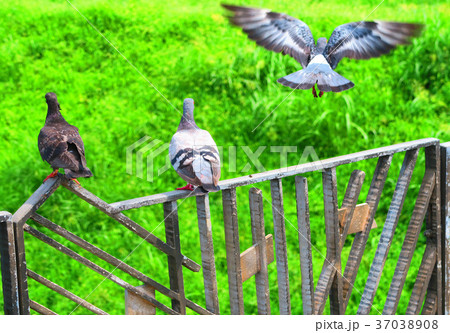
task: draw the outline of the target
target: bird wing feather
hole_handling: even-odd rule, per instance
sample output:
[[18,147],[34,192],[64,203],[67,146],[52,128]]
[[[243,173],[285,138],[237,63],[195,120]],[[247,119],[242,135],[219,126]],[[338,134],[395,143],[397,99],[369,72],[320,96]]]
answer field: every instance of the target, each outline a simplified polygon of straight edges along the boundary
[[353,59],[367,59],[380,56],[388,53],[398,45],[410,43],[410,38],[418,35],[423,27],[423,25],[417,24],[380,21],[376,21],[370,22],[362,21],[344,24],[337,27],[333,32],[324,50],[324,55],[328,60],[332,68],[335,69],[342,58],[345,57]]
[[273,12],[267,9],[263,9],[226,5],[222,4],[222,6],[233,13],[233,16],[229,17],[230,22],[235,25],[241,27],[251,40],[254,40],[259,45],[267,49],[284,55],[288,54],[299,62],[305,69],[308,63],[311,51],[314,47],[315,43],[314,39],[309,27],[302,21],[282,13]]

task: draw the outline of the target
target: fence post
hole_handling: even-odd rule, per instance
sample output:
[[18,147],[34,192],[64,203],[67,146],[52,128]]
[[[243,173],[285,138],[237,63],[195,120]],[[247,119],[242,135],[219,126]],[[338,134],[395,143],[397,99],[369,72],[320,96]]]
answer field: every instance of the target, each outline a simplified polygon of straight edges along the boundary
[[449,316],[450,312],[450,141],[445,143],[441,144],[441,152],[440,156],[441,160],[441,211],[442,239],[442,258],[443,265],[442,269],[443,273],[444,291],[443,299],[444,301],[444,313]]
[[13,224],[11,220],[12,215],[8,212],[0,212],[0,245],[1,269],[3,293],[4,305],[4,313],[7,315],[20,315],[19,304],[18,279],[17,270],[15,244],[14,231]]

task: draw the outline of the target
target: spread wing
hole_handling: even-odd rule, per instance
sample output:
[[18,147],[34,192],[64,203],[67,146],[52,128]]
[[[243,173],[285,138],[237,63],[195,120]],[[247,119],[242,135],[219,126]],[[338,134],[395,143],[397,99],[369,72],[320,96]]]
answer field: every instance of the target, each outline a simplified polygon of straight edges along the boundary
[[299,62],[303,67],[307,66],[311,51],[314,47],[315,43],[313,36],[308,26],[303,22],[299,20],[282,13],[271,12],[270,10],[235,6],[222,4],[223,7],[233,12],[233,16],[229,17],[230,22],[235,25],[240,26],[250,39],[254,40],[259,45],[267,49],[284,55],[288,54]]
[[64,168],[76,171],[80,169],[80,165],[84,168],[86,168],[86,162],[85,158],[84,145],[76,127],[69,125],[64,126],[44,126],[39,134],[38,141],[38,146],[42,159],[48,162],[53,168]]
[[330,63],[332,68],[335,69],[342,58],[347,57],[353,59],[368,59],[374,57],[378,57],[384,54],[388,53],[398,45],[403,44],[409,44],[410,38],[418,35],[422,29],[424,25],[417,24],[379,21],[369,22],[361,21],[363,22],[354,22],[338,26],[333,32],[323,53]]

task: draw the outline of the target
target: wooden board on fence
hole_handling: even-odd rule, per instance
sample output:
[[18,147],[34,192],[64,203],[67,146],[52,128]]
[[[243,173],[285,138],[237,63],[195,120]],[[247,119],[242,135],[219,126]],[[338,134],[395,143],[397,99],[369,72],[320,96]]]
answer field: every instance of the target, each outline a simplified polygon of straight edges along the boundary
[[[156,315],[156,307],[146,300],[135,294],[125,289],[125,315]],[[136,287],[146,293],[149,297],[155,298],[155,289],[148,285],[144,285]]]
[[[240,259],[242,275],[242,280],[243,282],[247,280],[253,276],[260,271],[260,261],[258,257],[259,253],[259,246],[258,244],[251,247],[242,253],[241,252]],[[265,236],[266,242],[267,264],[269,264],[274,261],[273,238],[272,234],[270,234]]]
[[[369,217],[369,213],[370,207],[366,202],[362,204],[356,205],[352,218],[348,232],[348,234],[352,234],[357,233],[363,231]],[[341,228],[345,227],[344,226],[346,208],[342,208],[338,210],[339,216],[339,220]],[[378,227],[374,219],[371,229]]]

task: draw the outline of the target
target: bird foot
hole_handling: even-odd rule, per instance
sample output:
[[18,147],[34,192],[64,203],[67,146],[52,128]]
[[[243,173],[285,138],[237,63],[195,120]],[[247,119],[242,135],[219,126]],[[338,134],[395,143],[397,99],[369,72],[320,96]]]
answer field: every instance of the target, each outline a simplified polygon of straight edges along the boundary
[[316,98],[318,97],[317,93],[315,89],[315,86],[313,86],[312,89],[312,93],[315,99]]
[[186,186],[179,188],[176,189],[179,190],[187,190],[192,191],[194,190],[194,186],[191,184],[187,184]]
[[70,179],[76,183],[76,184],[81,186],[81,185],[77,179],[74,178]]
[[320,99],[324,94],[324,92],[322,91],[320,91],[319,95]]
[[59,170],[57,170],[59,169],[55,170],[49,175],[44,179],[43,183],[45,183],[48,179],[53,178],[57,176]]

